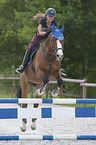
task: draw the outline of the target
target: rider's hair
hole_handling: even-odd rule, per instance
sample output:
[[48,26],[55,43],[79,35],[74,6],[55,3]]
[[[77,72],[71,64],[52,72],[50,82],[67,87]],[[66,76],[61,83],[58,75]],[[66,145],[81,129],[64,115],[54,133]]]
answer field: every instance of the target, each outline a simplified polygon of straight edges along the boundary
[[40,19],[40,18],[44,18],[48,15],[44,14],[42,14],[39,10],[38,12],[34,17],[33,15],[33,20]]

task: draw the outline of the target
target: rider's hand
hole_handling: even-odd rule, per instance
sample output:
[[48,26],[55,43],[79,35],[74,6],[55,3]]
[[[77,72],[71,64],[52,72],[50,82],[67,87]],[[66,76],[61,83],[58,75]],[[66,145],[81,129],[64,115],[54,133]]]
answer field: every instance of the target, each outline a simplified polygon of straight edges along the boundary
[[47,32],[42,32],[42,36],[43,35],[47,34]]
[[46,32],[41,32],[41,30],[38,34],[39,36],[42,35],[46,35],[48,33]]

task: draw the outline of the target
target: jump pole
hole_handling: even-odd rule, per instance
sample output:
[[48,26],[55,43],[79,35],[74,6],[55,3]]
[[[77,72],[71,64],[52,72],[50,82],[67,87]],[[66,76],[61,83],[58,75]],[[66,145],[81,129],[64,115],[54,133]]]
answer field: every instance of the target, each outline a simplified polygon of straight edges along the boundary
[[71,134],[73,135],[69,134],[70,135],[66,134],[68,135],[21,135],[17,136],[19,135],[7,136],[0,136],[0,140],[3,140],[1,141],[6,140],[96,140],[96,135],[75,135]]
[[[33,110],[33,107],[31,111],[30,112],[30,108],[1,108],[0,111],[0,119],[16,119],[26,117],[26,118],[30,117],[35,118],[56,118],[60,117],[62,118],[66,117],[70,118],[74,117],[76,118],[81,117],[79,118],[86,117],[96,117],[96,107],[65,107],[67,108],[38,108],[40,109],[34,108],[37,110]],[[89,140],[96,140],[96,135],[74,135],[68,134],[70,135],[24,135],[0,136],[0,140]],[[42,104],[77,104],[96,104],[96,99],[0,99],[0,103],[7,104],[5,103],[11,104],[9,103],[16,104],[22,103],[31,104],[37,103]],[[59,116],[55,114],[61,114],[60,111],[67,113],[62,114],[62,116],[59,115]],[[56,109],[60,110],[59,111],[58,113]],[[12,114],[10,115],[12,116],[8,115],[8,114]],[[69,114],[69,116],[67,115],[65,114]],[[46,115],[47,112],[47,117]],[[63,111],[61,110],[63,109]],[[10,112],[11,110],[11,113]],[[31,113],[33,114],[30,114]]]
[[42,104],[96,104],[96,99],[37,99],[39,98],[35,99],[30,98],[32,99],[25,98],[27,99],[21,98],[23,99],[19,99],[13,98],[15,99],[0,99],[0,104],[4,103],[5,104],[9,103],[7,104],[11,103],[9,104],[18,104],[22,103],[31,104],[37,103]]

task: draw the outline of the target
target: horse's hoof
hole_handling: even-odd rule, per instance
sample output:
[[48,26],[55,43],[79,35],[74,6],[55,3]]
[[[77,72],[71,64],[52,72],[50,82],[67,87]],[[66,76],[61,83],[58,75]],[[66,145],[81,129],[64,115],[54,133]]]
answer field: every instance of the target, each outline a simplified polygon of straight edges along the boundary
[[58,93],[57,93],[54,91],[53,90],[51,95],[53,95],[51,96],[55,98],[56,96],[57,98]]
[[40,96],[45,93],[42,89],[42,92],[41,89],[39,89],[36,91],[36,95]]

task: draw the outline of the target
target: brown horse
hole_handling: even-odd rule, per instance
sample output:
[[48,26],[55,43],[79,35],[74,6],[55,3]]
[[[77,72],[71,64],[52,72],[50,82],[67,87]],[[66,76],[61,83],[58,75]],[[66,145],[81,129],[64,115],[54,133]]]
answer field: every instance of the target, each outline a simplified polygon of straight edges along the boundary
[[[64,24],[60,30],[56,29],[53,24],[52,29],[52,31],[47,38],[40,46],[40,47],[37,51],[33,58],[32,63],[31,65],[29,63],[26,67],[23,73],[20,74],[20,78],[21,96],[22,98],[26,98],[27,97],[29,85],[27,84],[29,83],[33,84],[33,86],[37,89],[37,93],[36,97],[38,98],[39,97],[44,93],[46,86],[47,83],[54,78],[56,78],[57,82],[57,86],[55,90],[52,92],[52,96],[55,97],[58,95],[60,88],[63,82],[62,78],[61,80],[60,65],[61,61],[63,58],[63,48],[64,36],[63,38]],[[22,126],[21,130],[24,131],[26,130],[26,124],[27,120],[26,119],[22,119],[23,126]],[[32,119],[33,125],[30,127],[33,129],[37,128],[36,127],[36,119]],[[34,73],[32,69],[31,66],[32,65],[34,68],[35,72]],[[38,105],[36,103],[34,107],[38,107]]]

